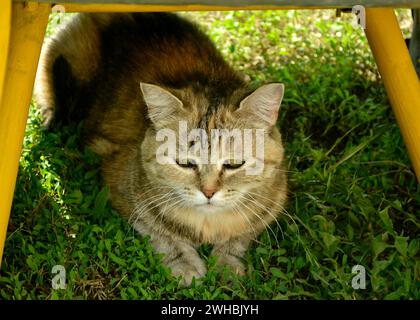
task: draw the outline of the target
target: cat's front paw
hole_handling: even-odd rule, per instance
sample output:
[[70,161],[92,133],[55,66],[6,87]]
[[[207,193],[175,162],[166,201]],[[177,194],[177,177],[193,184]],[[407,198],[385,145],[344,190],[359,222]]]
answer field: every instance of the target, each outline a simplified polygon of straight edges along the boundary
[[217,260],[216,264],[219,268],[220,269],[225,266],[229,268],[235,273],[240,276],[245,275],[246,269],[241,259],[233,255],[227,254],[223,254],[225,255],[216,256]]
[[201,278],[206,274],[207,270],[203,262],[200,260],[195,259],[193,260],[177,259],[166,264],[171,270],[174,277],[182,276],[180,284],[183,286],[190,286],[194,277],[197,280]]

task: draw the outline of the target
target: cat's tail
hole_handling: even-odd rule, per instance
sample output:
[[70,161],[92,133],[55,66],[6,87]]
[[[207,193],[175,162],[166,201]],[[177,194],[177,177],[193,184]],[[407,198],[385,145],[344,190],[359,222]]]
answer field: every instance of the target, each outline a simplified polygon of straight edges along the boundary
[[82,120],[86,116],[87,106],[86,98],[92,94],[93,87],[91,85],[101,59],[100,48],[100,31],[110,21],[110,14],[79,14],[63,26],[43,47],[35,81],[35,97],[42,114],[45,126],[50,127],[58,124],[63,125]]

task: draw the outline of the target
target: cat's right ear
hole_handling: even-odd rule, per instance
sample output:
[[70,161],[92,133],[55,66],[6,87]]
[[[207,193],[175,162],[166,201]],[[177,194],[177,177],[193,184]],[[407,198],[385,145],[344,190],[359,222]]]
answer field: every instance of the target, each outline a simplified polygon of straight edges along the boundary
[[156,85],[141,82],[140,86],[143,96],[143,98],[147,106],[148,110],[148,115],[150,119],[157,128],[162,128],[169,124],[177,119],[177,116],[182,109],[183,105],[181,101],[170,92]]

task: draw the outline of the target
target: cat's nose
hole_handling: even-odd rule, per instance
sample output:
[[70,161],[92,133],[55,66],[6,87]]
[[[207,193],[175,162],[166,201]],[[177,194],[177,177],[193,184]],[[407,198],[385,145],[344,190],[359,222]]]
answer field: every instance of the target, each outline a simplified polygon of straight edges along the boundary
[[203,188],[202,191],[205,196],[209,199],[213,197],[212,196],[217,192],[217,189],[215,188]]

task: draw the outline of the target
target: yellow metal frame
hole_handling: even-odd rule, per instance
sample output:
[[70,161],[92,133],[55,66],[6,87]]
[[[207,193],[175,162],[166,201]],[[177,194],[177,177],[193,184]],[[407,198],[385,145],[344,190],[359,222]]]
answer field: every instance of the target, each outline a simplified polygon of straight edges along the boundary
[[29,5],[22,3],[13,3],[12,8],[0,34],[0,43],[9,42],[8,54],[0,56],[0,65],[6,66],[0,75],[4,83],[0,106],[0,235],[0,258],[3,251],[3,247],[6,236],[9,214],[13,196],[18,166],[32,92],[32,89],[39,57],[49,16],[51,10],[49,5],[33,3]]
[[366,9],[366,35],[373,54],[384,83],[387,93],[395,114],[403,137],[410,156],[411,161],[416,173],[418,182],[420,179],[420,82],[415,70],[396,18],[395,14],[392,9]]
[[[226,6],[204,5],[195,4],[193,5],[171,5],[129,4],[87,4],[61,3],[60,5],[64,7],[66,12],[159,12],[182,11],[219,11],[242,10],[282,10],[305,9],[328,9],[328,7],[310,7],[288,6],[262,5],[251,5],[238,7]],[[329,8],[333,10],[333,7]]]
[[[0,146],[1,155],[0,160],[0,264],[4,246],[21,150],[37,65],[51,6],[34,2],[12,4],[11,0],[0,0]],[[396,116],[418,179],[420,182],[420,84],[407,50],[395,15],[392,8],[366,9],[366,34]],[[90,4],[63,4],[67,12],[118,12],[163,11],[226,10],[298,9],[298,7],[252,6],[237,8],[193,5],[189,6],[177,6]],[[307,7],[299,9],[316,9]]]
[[0,35],[0,106],[1,104],[1,99],[3,95],[4,78],[5,78],[7,60],[8,54],[10,34],[11,24],[11,2],[8,0],[0,0],[0,7],[2,8],[0,11],[0,29],[2,32]]

